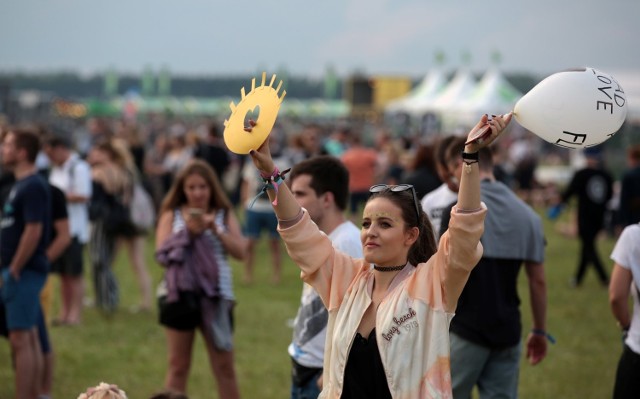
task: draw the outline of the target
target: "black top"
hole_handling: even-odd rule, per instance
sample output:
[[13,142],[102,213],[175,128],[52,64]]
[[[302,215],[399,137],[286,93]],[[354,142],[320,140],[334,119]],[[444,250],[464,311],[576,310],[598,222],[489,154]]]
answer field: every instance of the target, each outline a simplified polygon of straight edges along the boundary
[[55,186],[50,184],[52,203],[51,213],[52,218],[50,238],[50,242],[53,241],[57,234],[54,224],[57,221],[65,219],[68,219],[67,204],[66,197],[64,193],[59,188]]
[[[51,198],[52,202],[51,215],[52,218],[50,236],[50,243],[56,237],[56,233],[54,223],[59,220],[68,219],[67,202],[64,192],[57,187],[49,183],[49,187],[51,191]],[[13,173],[5,173],[0,176],[0,208],[3,207],[12,187],[15,183],[15,178]]]
[[33,174],[17,181],[13,186],[3,206],[2,217],[0,224],[0,233],[2,237],[0,241],[0,264],[3,269],[9,266],[15,254],[26,225],[34,223],[42,224],[42,233],[34,252],[24,265],[24,269],[40,272],[48,272],[49,264],[45,253],[48,245],[51,226],[51,193],[50,186],[43,177],[38,174]]
[[[493,349],[504,349],[515,345],[520,342],[522,327],[519,307],[520,301],[517,290],[517,280],[523,261],[516,259],[499,259],[483,257],[473,269],[458,300],[455,315],[450,324],[450,331],[471,342]],[[447,230],[450,218],[451,209],[456,203],[452,203],[443,213],[440,229],[440,237]]]
[[450,331],[471,342],[493,349],[504,349],[520,343],[522,327],[519,307],[520,301],[517,290],[517,279],[523,260],[492,259],[483,257],[472,271],[458,301],[455,316],[450,323]]
[[562,196],[562,202],[566,202],[574,195],[578,197],[578,228],[580,233],[591,232],[596,232],[603,228],[604,219],[607,203],[612,196],[613,192],[613,180],[610,174],[602,169],[586,168],[576,172],[571,181],[568,187]]
[[422,167],[404,174],[401,183],[410,184],[414,186],[418,200],[421,200],[425,195],[439,187],[442,183],[439,178],[426,167]]
[[352,344],[345,370],[344,379],[344,386],[341,399],[390,399],[392,398],[388,385],[386,376],[378,349],[376,338],[375,329],[373,329],[370,334],[368,339],[357,333]]
[[214,169],[219,180],[222,181],[223,174],[230,164],[230,160],[227,151],[223,148],[219,146],[210,144],[201,144],[196,149],[194,156],[204,160]]
[[622,226],[626,226],[640,222],[640,167],[637,167],[626,172],[623,176],[621,185],[620,200],[620,223]]

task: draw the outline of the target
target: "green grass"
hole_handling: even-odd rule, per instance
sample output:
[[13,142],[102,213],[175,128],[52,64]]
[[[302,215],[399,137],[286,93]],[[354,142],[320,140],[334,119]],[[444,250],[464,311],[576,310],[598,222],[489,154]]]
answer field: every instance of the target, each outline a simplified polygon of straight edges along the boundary
[[[620,337],[609,309],[606,290],[599,285],[593,271],[589,271],[582,288],[572,290],[567,283],[577,265],[578,241],[566,238],[555,232],[552,224],[545,223],[548,242],[546,267],[548,284],[548,329],[558,341],[556,345],[550,345],[548,355],[541,365],[531,367],[523,359],[520,376],[520,398],[610,398],[617,360],[621,349]],[[111,318],[106,318],[93,308],[85,309],[83,326],[77,327],[52,327],[51,334],[57,357],[55,376],[54,399],[74,398],[87,387],[105,381],[118,384],[133,399],[143,399],[162,388],[166,366],[166,351],[163,330],[156,322],[156,312],[132,314],[127,309],[138,302],[138,292],[133,273],[124,256],[120,253],[115,270],[121,285],[121,310]],[[246,398],[281,399],[289,396],[290,361],[286,350],[291,338],[291,330],[287,325],[287,320],[295,317],[301,289],[298,270],[285,255],[282,284],[272,285],[268,252],[264,240],[258,247],[256,281],[250,286],[241,284],[242,266],[233,261],[237,304],[235,315],[236,364],[242,396]],[[217,398],[214,379],[211,373],[200,336],[197,338],[189,383],[191,398]],[[8,342],[3,339],[0,343],[0,399],[13,398],[13,372],[10,365]],[[520,273],[520,291],[522,302],[523,324],[525,332],[531,327],[528,293],[524,273]],[[150,239],[147,256],[155,284],[160,280],[162,270],[153,260]],[[608,256],[615,241],[605,238],[598,243],[602,259],[610,266]]]

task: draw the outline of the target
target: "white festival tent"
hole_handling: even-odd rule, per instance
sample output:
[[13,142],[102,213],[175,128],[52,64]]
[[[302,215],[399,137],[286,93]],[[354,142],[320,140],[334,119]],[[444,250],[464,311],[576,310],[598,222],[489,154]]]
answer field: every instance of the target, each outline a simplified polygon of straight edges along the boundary
[[447,120],[454,124],[456,128],[466,129],[474,126],[483,114],[489,114],[500,115],[512,111],[517,101],[524,95],[511,85],[497,69],[488,70],[474,89],[468,96],[445,110],[442,110],[442,116],[443,120]]
[[385,108],[385,113],[389,114],[400,113],[411,113],[414,108],[430,104],[443,90],[447,83],[447,79],[443,72],[439,69],[434,69],[427,74],[420,83],[405,96],[390,102]]
[[466,67],[459,70],[449,83],[433,101],[422,103],[419,107],[414,105],[411,109],[411,113],[413,117],[423,122],[430,120],[435,115],[437,119],[438,130],[448,130],[453,128],[450,121],[445,118],[448,111],[457,107],[459,103],[470,96],[477,84],[475,77]]

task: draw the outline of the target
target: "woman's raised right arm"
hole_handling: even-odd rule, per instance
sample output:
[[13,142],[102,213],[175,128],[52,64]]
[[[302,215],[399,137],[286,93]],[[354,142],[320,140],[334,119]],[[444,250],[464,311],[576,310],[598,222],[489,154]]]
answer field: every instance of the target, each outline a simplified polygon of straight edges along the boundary
[[[267,192],[279,221],[293,220],[300,216],[301,207],[298,203],[286,184],[282,183],[278,185],[277,191],[273,188],[269,188]],[[260,172],[263,178],[270,177],[277,173],[277,169],[271,156],[269,145],[269,137],[258,150],[252,150],[250,153],[255,166]]]

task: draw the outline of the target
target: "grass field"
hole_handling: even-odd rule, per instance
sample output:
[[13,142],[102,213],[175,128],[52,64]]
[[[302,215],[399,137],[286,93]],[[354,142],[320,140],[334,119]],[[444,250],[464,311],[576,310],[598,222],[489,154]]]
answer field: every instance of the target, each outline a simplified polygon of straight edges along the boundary
[[[520,376],[520,398],[606,398],[611,396],[611,389],[621,345],[620,337],[609,309],[607,290],[599,285],[593,271],[589,271],[582,287],[578,289],[569,288],[568,281],[576,266],[578,250],[578,240],[568,239],[555,232],[553,224],[545,223],[548,242],[546,267],[548,286],[548,330],[557,338],[557,344],[550,346],[548,356],[541,365],[531,367],[523,361]],[[81,391],[102,381],[115,383],[126,390],[130,399],[144,399],[163,387],[166,359],[165,341],[162,328],[156,323],[156,309],[151,313],[131,313],[128,309],[138,301],[138,293],[132,270],[121,253],[114,268],[121,284],[121,310],[110,318],[105,318],[93,308],[86,308],[82,327],[52,327],[51,334],[57,357],[54,394],[55,399],[75,399]],[[236,365],[243,398],[280,399],[289,397],[289,381],[290,363],[286,350],[292,334],[286,322],[295,316],[301,289],[298,270],[286,256],[282,284],[272,285],[266,246],[262,243],[258,248],[256,282],[249,286],[241,284],[241,265],[234,261],[237,303],[235,314]],[[200,336],[196,344],[189,386],[190,398],[218,398]],[[13,398],[13,374],[10,364],[8,343],[4,339],[0,343],[0,399]],[[531,326],[525,275],[521,272],[520,287],[525,333]],[[156,284],[161,279],[161,269],[153,260],[151,239],[146,256]],[[604,237],[599,243],[601,257],[610,268],[608,257],[615,241]]]

